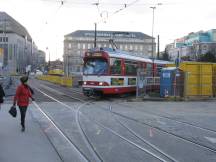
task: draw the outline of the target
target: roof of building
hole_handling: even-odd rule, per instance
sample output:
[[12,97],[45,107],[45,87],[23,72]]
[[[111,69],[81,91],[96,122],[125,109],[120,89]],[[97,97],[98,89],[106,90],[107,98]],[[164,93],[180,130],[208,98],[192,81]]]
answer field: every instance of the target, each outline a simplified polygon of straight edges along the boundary
[[26,36],[28,40],[31,41],[32,39],[30,35],[27,30],[26,30],[24,26],[23,26],[9,15],[8,14],[4,12],[0,12],[0,33],[15,33],[25,38]]
[[[141,32],[136,32],[120,31],[97,31],[97,37],[105,37],[122,38],[129,38],[146,39],[152,39],[152,37]],[[96,31],[92,30],[79,30],[75,31],[69,34],[65,35],[65,37],[71,37],[69,36],[76,37],[94,37],[94,32]]]

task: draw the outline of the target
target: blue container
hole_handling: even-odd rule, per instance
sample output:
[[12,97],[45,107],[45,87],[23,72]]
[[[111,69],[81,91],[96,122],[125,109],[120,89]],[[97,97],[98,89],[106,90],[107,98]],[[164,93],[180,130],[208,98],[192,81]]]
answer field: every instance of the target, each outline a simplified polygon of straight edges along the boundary
[[169,68],[164,68],[161,70],[160,81],[160,95],[161,97],[165,97],[172,96],[173,94],[173,82],[175,78],[176,68],[177,67],[167,67]]

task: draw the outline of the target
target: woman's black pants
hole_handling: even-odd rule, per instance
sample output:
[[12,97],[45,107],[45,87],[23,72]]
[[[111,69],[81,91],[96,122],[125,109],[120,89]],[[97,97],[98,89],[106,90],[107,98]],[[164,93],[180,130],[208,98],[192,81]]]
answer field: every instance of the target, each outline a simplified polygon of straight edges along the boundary
[[22,127],[25,127],[25,119],[27,108],[27,106],[19,106],[21,117],[21,123]]

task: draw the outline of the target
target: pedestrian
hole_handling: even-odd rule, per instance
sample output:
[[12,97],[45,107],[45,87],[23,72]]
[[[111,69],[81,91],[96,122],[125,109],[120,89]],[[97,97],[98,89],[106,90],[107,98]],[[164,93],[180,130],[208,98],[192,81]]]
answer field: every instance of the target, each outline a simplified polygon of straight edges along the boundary
[[5,93],[1,84],[0,85],[0,108],[1,110],[1,105],[4,101]]
[[30,97],[33,101],[31,90],[29,88],[28,83],[27,85],[28,77],[26,76],[24,76],[20,78],[21,84],[17,87],[16,92],[16,94],[14,98],[14,102],[13,105],[15,106],[17,104],[19,108],[21,117],[21,124],[22,128],[21,131],[24,132],[25,130],[25,119],[26,113],[29,103],[29,99]]

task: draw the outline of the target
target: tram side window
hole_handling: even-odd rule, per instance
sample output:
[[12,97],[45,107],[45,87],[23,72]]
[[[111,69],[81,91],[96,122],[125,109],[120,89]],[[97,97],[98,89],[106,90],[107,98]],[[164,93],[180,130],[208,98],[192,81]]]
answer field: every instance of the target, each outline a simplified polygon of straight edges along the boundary
[[126,71],[126,75],[137,75],[137,63],[132,61],[126,60],[125,63]]
[[110,58],[110,70],[111,74],[113,74],[120,75],[121,73],[121,60],[116,58]]
[[153,67],[151,63],[147,63],[146,66],[147,75],[152,75],[152,72],[153,68],[152,70]]

